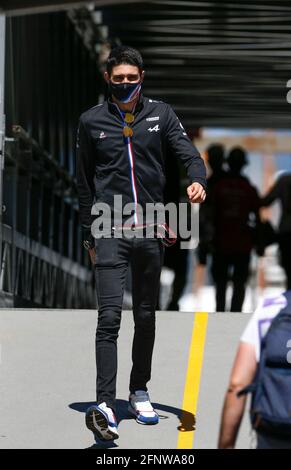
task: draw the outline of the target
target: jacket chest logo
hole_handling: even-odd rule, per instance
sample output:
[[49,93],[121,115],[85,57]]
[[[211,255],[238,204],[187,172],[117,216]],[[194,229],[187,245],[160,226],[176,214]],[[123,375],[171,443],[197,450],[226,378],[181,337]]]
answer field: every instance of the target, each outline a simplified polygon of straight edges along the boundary
[[158,121],[159,120],[159,116],[154,116],[146,118],[146,121]]
[[160,131],[159,124],[158,124],[152,128],[151,127],[147,129],[149,132],[153,132],[153,131],[157,132]]

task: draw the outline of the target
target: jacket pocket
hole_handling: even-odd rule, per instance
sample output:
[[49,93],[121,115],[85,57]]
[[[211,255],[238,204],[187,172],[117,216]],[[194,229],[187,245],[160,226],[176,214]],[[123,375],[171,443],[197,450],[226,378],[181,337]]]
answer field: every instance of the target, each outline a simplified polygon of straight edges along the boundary
[[159,176],[162,187],[163,188],[164,188],[166,181],[166,179],[163,169],[159,167]]
[[95,172],[95,176],[94,181],[95,189],[97,200],[101,198],[104,192],[104,173],[103,175],[100,171],[96,170]]

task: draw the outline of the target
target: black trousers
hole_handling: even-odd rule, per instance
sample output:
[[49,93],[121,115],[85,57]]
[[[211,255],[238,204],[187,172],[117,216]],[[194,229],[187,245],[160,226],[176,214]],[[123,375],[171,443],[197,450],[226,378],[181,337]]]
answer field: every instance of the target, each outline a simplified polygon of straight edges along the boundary
[[129,263],[131,263],[133,312],[135,325],[132,349],[132,367],[130,378],[129,389],[131,393],[137,390],[147,390],[147,383],[151,377],[151,366],[155,335],[155,313],[158,297],[160,276],[164,253],[164,247],[158,238],[135,238],[130,239],[124,238],[103,238],[95,240],[96,255],[95,274],[96,289],[98,304],[98,322],[96,332],[96,365],[97,369],[96,392],[97,404],[104,402],[115,411],[116,407],[117,341],[120,327],[124,288]]
[[[216,290],[216,311],[220,312],[225,311],[226,295],[227,284],[230,279],[232,280],[233,290],[230,312],[241,312],[245,296],[246,285],[249,275],[250,253],[227,255],[219,252],[215,252],[212,257],[212,274]],[[232,268],[232,275],[230,275],[230,271]]]

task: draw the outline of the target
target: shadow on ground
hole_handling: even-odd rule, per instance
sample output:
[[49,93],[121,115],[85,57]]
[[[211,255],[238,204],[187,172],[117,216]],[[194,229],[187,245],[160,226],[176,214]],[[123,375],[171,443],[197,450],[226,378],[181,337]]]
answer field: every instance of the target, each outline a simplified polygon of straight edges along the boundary
[[[178,431],[183,432],[187,432],[194,431],[196,422],[195,417],[192,413],[186,411],[179,408],[169,406],[158,403],[152,403],[154,409],[158,412],[160,419],[167,419],[170,417],[159,412],[168,413],[172,415],[176,415],[180,423],[177,428]],[[116,416],[118,424],[123,420],[134,419],[134,418],[128,411],[128,401],[120,399],[116,399]],[[72,410],[80,412],[85,414],[87,409],[91,406],[96,404],[96,402],[76,402],[68,405]],[[88,448],[90,449],[105,448],[109,448],[118,447],[115,441],[102,441],[96,438],[94,444]]]

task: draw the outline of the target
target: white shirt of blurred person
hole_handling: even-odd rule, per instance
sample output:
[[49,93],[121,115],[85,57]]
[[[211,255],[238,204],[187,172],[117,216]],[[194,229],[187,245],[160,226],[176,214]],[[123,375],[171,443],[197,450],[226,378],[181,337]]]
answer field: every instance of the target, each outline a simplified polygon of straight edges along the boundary
[[[247,325],[240,339],[240,342],[232,370],[229,385],[225,397],[221,420],[218,448],[223,449],[231,449],[235,448],[236,441],[246,404],[247,396],[236,397],[238,392],[253,381],[256,373],[257,365],[260,359],[260,350],[261,342],[268,330],[273,319],[286,305],[286,298],[282,295],[263,299],[258,306]],[[291,449],[291,441],[284,440],[257,433],[257,449]]]

